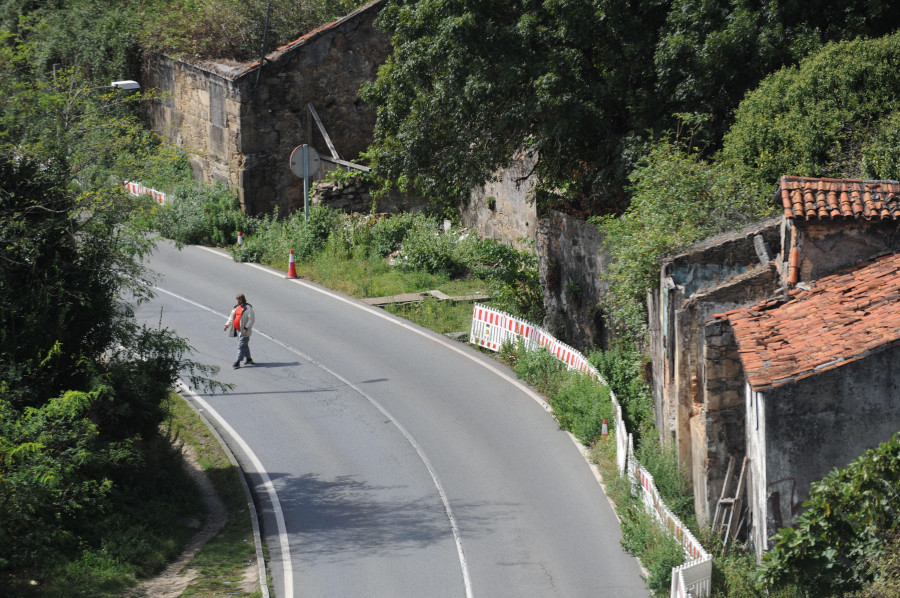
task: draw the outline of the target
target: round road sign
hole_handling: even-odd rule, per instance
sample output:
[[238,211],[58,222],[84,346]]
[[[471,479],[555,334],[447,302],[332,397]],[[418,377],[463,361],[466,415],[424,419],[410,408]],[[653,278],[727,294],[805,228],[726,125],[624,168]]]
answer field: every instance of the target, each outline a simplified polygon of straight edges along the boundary
[[320,164],[320,157],[314,148],[304,145],[300,145],[293,150],[290,157],[290,167],[293,173],[300,178],[304,178],[303,152],[303,148],[307,147],[308,174],[311,178],[317,171]]

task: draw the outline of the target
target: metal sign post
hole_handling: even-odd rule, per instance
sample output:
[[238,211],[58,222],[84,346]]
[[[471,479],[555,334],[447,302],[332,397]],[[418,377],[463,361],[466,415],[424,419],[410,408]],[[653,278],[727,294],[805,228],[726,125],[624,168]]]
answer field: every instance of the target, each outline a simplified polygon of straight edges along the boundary
[[309,179],[311,174],[319,169],[320,158],[316,150],[306,144],[295,147],[290,156],[290,167],[293,173],[297,176],[303,178],[304,217],[307,221],[309,217]]
[[304,188],[303,196],[304,198],[304,220],[308,222],[309,214],[308,196],[309,192],[309,158],[308,145],[303,143],[302,148],[303,174]]

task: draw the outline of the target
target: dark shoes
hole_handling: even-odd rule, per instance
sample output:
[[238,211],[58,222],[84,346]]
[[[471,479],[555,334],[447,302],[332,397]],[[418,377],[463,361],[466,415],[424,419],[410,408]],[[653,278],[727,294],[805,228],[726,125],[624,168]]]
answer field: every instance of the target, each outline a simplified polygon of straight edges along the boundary
[[254,364],[253,360],[250,358],[248,358],[245,363],[245,365],[250,365]]
[[240,362],[235,361],[232,367],[235,369],[241,368],[240,367]]

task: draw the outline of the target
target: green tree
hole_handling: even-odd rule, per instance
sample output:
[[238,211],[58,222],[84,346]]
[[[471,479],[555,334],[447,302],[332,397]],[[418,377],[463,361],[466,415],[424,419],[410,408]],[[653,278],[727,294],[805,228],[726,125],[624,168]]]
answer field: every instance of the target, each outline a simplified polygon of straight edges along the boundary
[[148,297],[150,285],[141,260],[153,246],[147,230],[137,224],[149,201],[131,197],[121,189],[125,173],[141,176],[169,164],[174,157],[140,129],[140,123],[124,106],[133,97],[93,88],[74,70],[59,69],[55,77],[41,72],[33,44],[20,36],[6,35],[0,42],[0,291],[8,300],[0,315],[0,580],[11,570],[25,567],[46,574],[58,561],[101,547],[109,530],[100,524],[103,518],[126,507],[147,480],[158,479],[142,461],[159,439],[158,426],[166,415],[162,405],[177,377],[187,376],[195,383],[218,386],[208,378],[213,370],[187,359],[189,345],[170,331],[137,326],[130,304]]
[[819,50],[827,42],[853,39],[859,36],[879,37],[893,32],[900,17],[900,5],[878,0],[841,0],[837,1],[731,0],[724,2],[710,2],[706,0],[673,0],[654,55],[658,79],[657,92],[667,99],[668,112],[695,112],[708,114],[711,118],[707,126],[708,139],[714,150],[733,121],[732,113],[747,92],[755,88],[766,76]]
[[565,196],[581,197],[589,207],[608,210],[645,130],[654,126],[659,114],[652,89],[653,42],[668,5],[665,1],[587,0],[458,2],[453,0],[426,2],[407,0],[388,3],[377,23],[393,37],[394,55],[380,70],[377,82],[363,89],[363,97],[377,108],[376,140],[371,156],[382,176],[403,186],[411,185],[435,200],[453,200],[467,195],[471,187],[486,180],[498,168],[507,166],[514,151],[523,149],[538,156],[535,172],[543,185],[539,192],[541,205],[559,205]]
[[745,181],[773,189],[781,175],[838,177],[866,175],[880,177],[898,174],[893,149],[881,153],[897,136],[896,114],[900,108],[900,73],[895,67],[900,61],[900,35],[893,35],[871,40],[861,39],[828,45],[795,66],[782,69],[768,77],[742,101],[735,114],[735,122],[724,138],[721,160],[727,163]]
[[678,125],[678,113],[705,114],[702,154],[707,157],[719,148],[738,102],[768,74],[820,48],[827,41],[891,33],[900,14],[900,5],[872,0],[842,0],[838,2],[663,0],[644,2],[617,0],[486,1],[478,2],[404,0],[388,4],[377,21],[392,36],[395,53],[380,71],[377,81],[363,90],[364,98],[377,108],[376,140],[370,155],[383,178],[400,186],[413,186],[436,200],[459,199],[508,163],[515,151],[524,150],[537,156],[538,204],[581,215],[621,212],[627,204],[627,177],[649,141]]
[[607,306],[613,319],[639,338],[643,338],[647,327],[646,294],[648,289],[659,287],[659,257],[667,252],[684,247],[715,234],[739,228],[772,213],[773,209],[767,188],[745,185],[726,164],[706,161],[697,153],[678,143],[664,140],[652,146],[649,152],[630,176],[631,205],[620,217],[605,216],[598,222],[604,237],[604,245],[613,257],[608,273],[609,287]]

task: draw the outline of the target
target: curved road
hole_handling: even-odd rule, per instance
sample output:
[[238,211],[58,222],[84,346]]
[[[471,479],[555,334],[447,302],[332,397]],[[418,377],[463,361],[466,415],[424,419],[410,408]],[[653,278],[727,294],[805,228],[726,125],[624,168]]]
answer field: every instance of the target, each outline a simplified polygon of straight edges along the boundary
[[[256,265],[234,263],[226,253],[190,245],[180,252],[162,242],[147,265],[160,275],[154,300],[136,308],[139,320],[175,329],[194,346],[194,360],[223,366],[217,379],[236,385],[227,395],[193,395],[231,446],[255,491],[277,597],[376,598],[632,597],[648,595],[636,560],[621,550],[619,526],[594,474],[567,433],[560,432],[535,393],[515,379],[511,371],[472,348],[305,281],[285,279],[283,274]],[[232,370],[237,345],[221,329],[239,291],[256,309],[256,323],[250,345],[256,365]]]

